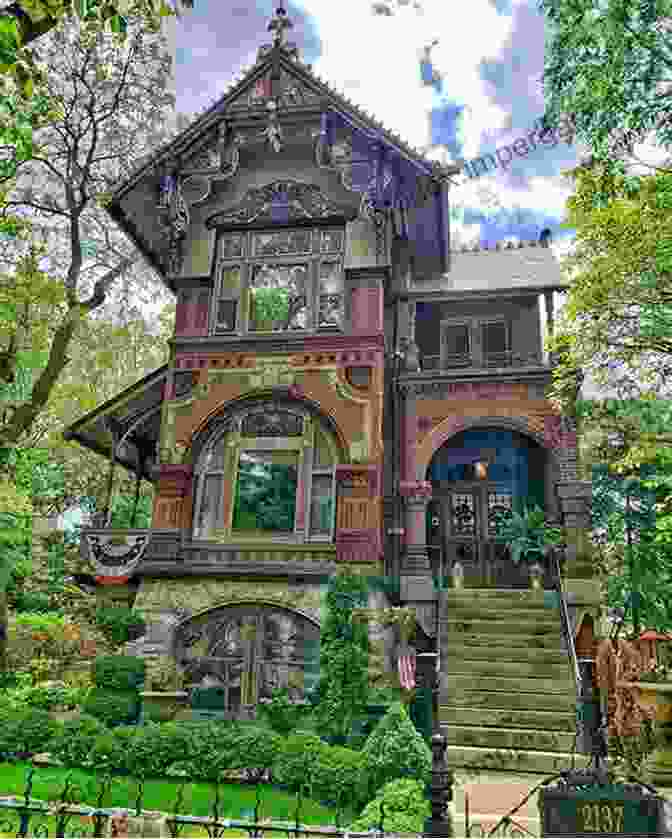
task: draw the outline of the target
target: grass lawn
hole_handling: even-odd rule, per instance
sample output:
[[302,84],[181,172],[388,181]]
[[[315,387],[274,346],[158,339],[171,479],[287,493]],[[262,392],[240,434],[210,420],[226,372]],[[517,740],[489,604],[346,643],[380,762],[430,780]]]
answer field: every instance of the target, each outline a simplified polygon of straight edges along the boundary
[[[76,798],[78,803],[94,806],[103,776],[77,769],[71,770],[60,767],[38,767],[33,778],[31,798],[46,801],[60,800],[67,776],[71,774],[71,784],[79,786]],[[256,786],[227,782],[220,785],[220,818],[251,820],[252,813],[256,800]],[[296,798],[282,790],[262,784],[260,799],[260,820],[287,821],[294,822]],[[172,813],[180,784],[175,779],[153,779],[146,782],[143,793],[142,809]],[[184,815],[211,816],[214,799],[214,785],[199,782],[184,786],[184,794],[179,812]],[[31,763],[0,763],[0,796],[23,796]],[[122,777],[113,779],[109,793],[101,804],[105,808],[121,807],[134,809],[138,785],[134,780]],[[334,809],[303,798],[299,817],[302,824],[334,826],[336,813]],[[7,830],[7,817],[18,826],[18,815],[16,811],[3,808],[0,812],[0,826]],[[204,837],[208,835],[205,828],[183,828],[180,837]],[[71,836],[77,835],[78,818],[73,817],[65,832]],[[229,837],[250,835],[245,831],[230,830],[222,834]],[[342,824],[348,824],[356,815],[346,811],[342,816]],[[50,835],[53,835],[55,820],[50,816],[47,820]],[[0,837],[16,836],[14,832],[0,832]],[[88,825],[87,832],[90,836],[92,828]],[[31,830],[37,824],[31,820]]]

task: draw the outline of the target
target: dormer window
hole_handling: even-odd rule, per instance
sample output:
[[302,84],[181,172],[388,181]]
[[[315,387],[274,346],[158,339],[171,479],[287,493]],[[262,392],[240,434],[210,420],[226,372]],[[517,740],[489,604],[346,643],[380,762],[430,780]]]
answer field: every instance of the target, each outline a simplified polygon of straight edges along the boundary
[[280,332],[305,332],[342,329],[344,308],[343,267],[344,229],[322,229],[301,228],[270,231],[252,231],[225,233],[220,236],[217,281],[211,333],[258,334]]

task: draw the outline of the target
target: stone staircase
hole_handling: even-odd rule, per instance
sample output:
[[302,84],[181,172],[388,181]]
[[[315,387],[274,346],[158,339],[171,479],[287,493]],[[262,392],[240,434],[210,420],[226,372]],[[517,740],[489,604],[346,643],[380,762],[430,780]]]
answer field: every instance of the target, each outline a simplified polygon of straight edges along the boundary
[[[439,700],[439,720],[448,743],[446,758],[449,765],[456,768],[515,772],[552,773],[571,766],[575,727],[576,692],[568,654],[563,647],[560,613],[555,593],[529,590],[455,589],[446,592],[440,620],[441,662],[442,673]],[[587,766],[590,758],[575,753],[575,767]]]

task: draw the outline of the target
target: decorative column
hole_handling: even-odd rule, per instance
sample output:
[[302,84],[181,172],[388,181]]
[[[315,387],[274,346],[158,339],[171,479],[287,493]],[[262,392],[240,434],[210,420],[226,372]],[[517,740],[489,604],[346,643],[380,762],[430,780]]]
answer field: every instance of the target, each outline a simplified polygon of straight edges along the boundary
[[401,571],[401,595],[403,600],[416,600],[425,601],[434,599],[433,580],[426,542],[426,510],[432,495],[432,485],[428,482],[411,482],[401,481],[400,486],[400,494],[405,500],[406,544]]

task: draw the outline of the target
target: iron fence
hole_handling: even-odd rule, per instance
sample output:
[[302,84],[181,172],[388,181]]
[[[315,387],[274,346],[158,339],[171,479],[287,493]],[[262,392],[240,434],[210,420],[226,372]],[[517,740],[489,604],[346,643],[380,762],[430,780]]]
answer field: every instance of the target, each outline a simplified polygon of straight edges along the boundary
[[123,813],[131,817],[152,815],[165,817],[165,825],[171,837],[179,837],[186,826],[198,826],[203,828],[211,839],[218,839],[231,830],[246,831],[250,837],[260,837],[266,834],[283,834],[287,836],[362,837],[382,837],[385,809],[382,801],[380,822],[376,831],[354,832],[341,827],[342,807],[339,803],[334,827],[322,827],[302,824],[300,819],[304,790],[297,791],[294,823],[274,820],[261,820],[261,782],[256,784],[256,801],[251,819],[239,818],[234,819],[222,818],[221,783],[214,783],[214,801],[209,816],[184,815],[179,812],[183,805],[185,788],[191,782],[186,780],[181,783],[171,813],[157,813],[153,811],[143,811],[144,781],[138,780],[134,811],[102,806],[109,793],[115,776],[107,774],[98,785],[95,807],[82,803],[83,789],[72,781],[72,771],[68,775],[58,798],[49,802],[31,797],[37,767],[31,766],[28,772],[23,797],[0,797],[0,833],[21,837],[103,837],[116,835],[107,822]]

